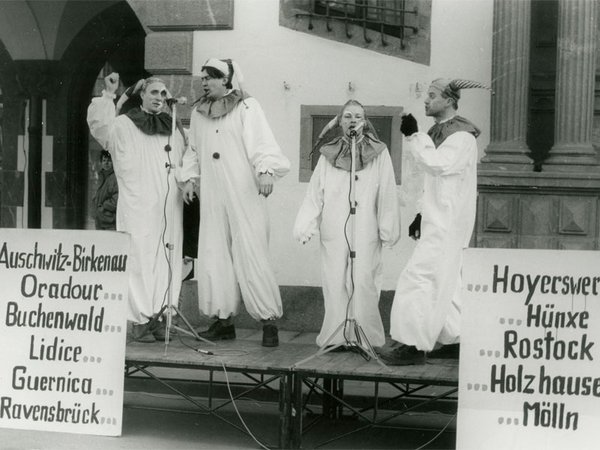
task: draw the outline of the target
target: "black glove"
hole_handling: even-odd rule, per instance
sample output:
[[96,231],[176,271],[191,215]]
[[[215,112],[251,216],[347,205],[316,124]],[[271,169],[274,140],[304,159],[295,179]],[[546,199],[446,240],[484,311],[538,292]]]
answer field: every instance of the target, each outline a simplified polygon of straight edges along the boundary
[[401,133],[405,136],[410,136],[418,131],[418,127],[417,122],[412,114],[407,114],[403,116],[402,115],[400,129]]
[[421,219],[422,217],[420,213],[417,213],[414,220],[413,221],[409,226],[409,237],[411,237],[416,240],[420,239],[421,231]]

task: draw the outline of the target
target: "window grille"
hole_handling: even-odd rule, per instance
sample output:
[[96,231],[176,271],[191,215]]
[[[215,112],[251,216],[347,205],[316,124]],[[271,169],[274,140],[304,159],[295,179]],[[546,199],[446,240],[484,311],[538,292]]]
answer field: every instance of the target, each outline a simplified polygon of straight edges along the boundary
[[333,30],[331,23],[335,21],[344,23],[346,35],[349,39],[353,37],[350,27],[351,24],[361,26],[364,40],[368,43],[373,42],[366,30],[377,31],[380,35],[381,45],[387,46],[385,36],[392,36],[400,39],[402,47],[404,47],[405,31],[409,30],[415,35],[418,31],[418,27],[407,24],[407,16],[413,15],[416,19],[418,12],[416,8],[406,9],[406,0],[311,0],[309,12],[296,13],[296,17],[308,17],[308,30],[314,29],[313,20],[324,20],[328,33]]

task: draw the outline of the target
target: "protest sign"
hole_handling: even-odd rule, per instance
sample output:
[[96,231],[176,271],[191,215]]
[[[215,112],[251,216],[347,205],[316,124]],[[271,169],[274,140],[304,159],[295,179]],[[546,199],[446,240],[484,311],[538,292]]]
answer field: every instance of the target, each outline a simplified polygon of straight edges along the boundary
[[0,360],[0,426],[9,428],[58,431],[104,435],[121,435],[128,281],[127,276],[127,258],[129,247],[129,234],[101,231],[0,229]]
[[460,362],[459,367],[459,405],[457,429],[457,450],[500,449],[555,450],[574,449],[596,449],[600,440],[599,414],[600,410],[600,252],[582,251],[470,249],[465,252],[463,271],[463,294]]

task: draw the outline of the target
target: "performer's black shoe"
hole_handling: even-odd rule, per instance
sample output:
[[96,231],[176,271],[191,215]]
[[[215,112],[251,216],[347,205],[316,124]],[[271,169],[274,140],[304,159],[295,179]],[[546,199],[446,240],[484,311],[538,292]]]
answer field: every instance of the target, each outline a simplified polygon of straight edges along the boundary
[[432,351],[427,354],[427,357],[431,359],[458,359],[460,351],[460,344],[456,343],[458,344],[453,344],[443,345],[437,349]]
[[202,332],[198,333],[201,338],[207,339],[212,341],[221,340],[231,340],[236,338],[235,328],[233,324],[225,324],[223,320],[217,319],[208,329]]
[[399,366],[408,365],[424,365],[426,360],[424,352],[419,350],[414,346],[403,345],[387,351],[381,350],[379,354],[381,359],[387,364]]
[[278,329],[276,325],[271,323],[265,323],[263,326],[262,346],[267,347],[275,347],[279,345],[278,333]]
[[[160,321],[157,320],[154,324],[154,325],[151,331],[154,338],[158,341],[164,342],[166,339],[166,324],[164,320]],[[174,331],[172,327],[169,334],[171,339],[173,337],[174,333]]]
[[155,337],[151,331],[148,323],[144,324],[135,324],[135,322],[132,326],[132,335],[134,340],[138,342],[147,343],[151,343],[156,341]]

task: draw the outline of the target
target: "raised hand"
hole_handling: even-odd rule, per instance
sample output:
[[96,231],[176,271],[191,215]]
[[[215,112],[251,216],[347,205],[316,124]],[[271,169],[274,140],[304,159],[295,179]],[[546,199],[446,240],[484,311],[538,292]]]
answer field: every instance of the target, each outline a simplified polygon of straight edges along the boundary
[[108,93],[113,94],[115,93],[119,86],[119,74],[115,72],[112,73],[105,77],[104,82],[105,80],[105,89]]

